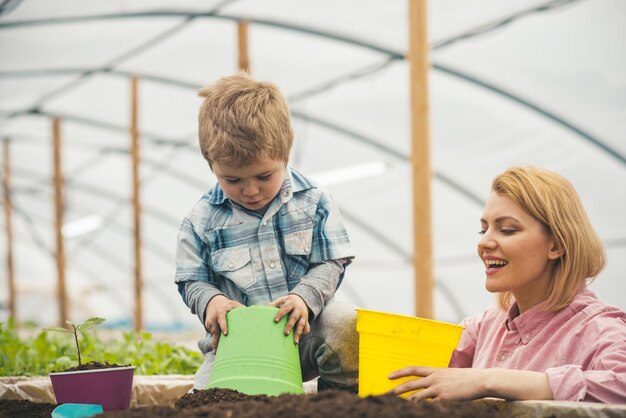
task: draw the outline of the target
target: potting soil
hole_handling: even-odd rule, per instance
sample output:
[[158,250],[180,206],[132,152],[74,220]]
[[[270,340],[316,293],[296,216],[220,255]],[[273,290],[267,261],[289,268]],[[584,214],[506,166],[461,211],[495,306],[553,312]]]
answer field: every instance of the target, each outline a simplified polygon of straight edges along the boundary
[[48,403],[37,403],[26,400],[12,400],[0,399],[0,418],[22,418],[26,417],[33,418],[50,418],[53,411],[56,405]]
[[[341,417],[376,418],[410,418],[414,417],[427,418],[498,418],[508,416],[505,412],[500,410],[496,405],[473,402],[422,402],[414,403],[395,396],[381,396],[361,398],[354,394],[336,391],[325,391],[317,394],[299,395],[283,395],[276,397],[269,397],[262,395],[250,396],[226,389],[210,389],[186,394],[176,402],[177,407],[162,407],[156,406],[132,408],[126,411],[105,412],[97,417],[113,417],[122,418],[173,417],[188,418],[197,417],[226,418],[264,418],[281,417],[304,418],[324,417],[329,418]],[[49,418],[54,405],[50,404],[38,404],[27,401],[14,401],[0,400],[0,418],[15,417]],[[15,402],[21,402],[19,409],[15,408]]]
[[59,371],[52,371],[55,372],[67,372],[74,371],[93,370],[111,368],[127,367],[132,365],[128,364],[124,365],[114,364],[106,362],[102,362],[90,361],[91,362],[84,363],[78,366],[76,366]]

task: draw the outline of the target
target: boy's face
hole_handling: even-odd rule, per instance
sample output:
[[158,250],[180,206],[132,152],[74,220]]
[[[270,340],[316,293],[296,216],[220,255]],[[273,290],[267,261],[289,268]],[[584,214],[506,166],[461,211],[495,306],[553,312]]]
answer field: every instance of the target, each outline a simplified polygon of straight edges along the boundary
[[256,211],[267,207],[269,204],[280,191],[285,175],[286,165],[285,161],[266,158],[251,164],[240,167],[236,167],[215,163],[213,165],[213,171],[221,187],[230,200],[242,206],[247,209]]

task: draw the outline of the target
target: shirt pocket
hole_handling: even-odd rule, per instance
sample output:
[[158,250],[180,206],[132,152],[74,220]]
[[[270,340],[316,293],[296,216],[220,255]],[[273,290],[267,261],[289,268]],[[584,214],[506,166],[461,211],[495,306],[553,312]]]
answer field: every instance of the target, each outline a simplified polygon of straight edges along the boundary
[[313,232],[313,228],[308,228],[303,230],[290,233],[284,235],[285,250],[287,254],[296,255],[304,255],[308,256],[311,252],[311,248]]
[[284,237],[285,252],[287,257],[287,267],[289,279],[289,290],[291,290],[303,275],[308,271],[309,265],[309,259],[311,251],[313,232],[313,227],[305,229],[287,234]]
[[230,247],[217,250],[211,253],[211,257],[213,262],[213,269],[220,275],[225,277],[235,283],[239,289],[244,290],[250,287],[256,283],[251,264],[251,259],[249,246],[247,244],[234,247]]

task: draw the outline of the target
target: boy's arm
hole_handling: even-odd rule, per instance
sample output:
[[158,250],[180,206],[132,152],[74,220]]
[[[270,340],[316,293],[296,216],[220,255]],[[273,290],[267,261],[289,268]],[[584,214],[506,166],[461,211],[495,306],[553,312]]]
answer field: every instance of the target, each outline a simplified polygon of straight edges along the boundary
[[190,220],[186,217],[182,223],[178,235],[178,239],[176,253],[176,268],[175,281],[185,304],[189,307],[192,313],[197,315],[203,325],[205,324],[206,307],[211,299],[217,295],[223,294],[213,282],[213,273],[207,262],[208,254],[208,250],[196,232]]
[[346,229],[337,206],[328,192],[322,192],[316,209],[308,272],[301,277],[299,282],[290,293],[298,295],[306,304],[309,309],[309,319],[312,320],[316,318],[329,300],[333,297],[343,278],[345,269],[351,262],[354,256]]
[[347,258],[335,260],[330,260],[315,264],[312,266],[290,293],[297,295],[303,299],[309,309],[310,320],[313,320],[319,314],[326,304],[334,295],[338,286],[340,278],[343,274],[346,265],[350,260]]
[[203,325],[205,324],[206,308],[211,300],[218,295],[226,295],[215,286],[209,283],[201,281],[187,281],[178,283],[179,290],[186,304],[190,309],[192,313],[197,315]]

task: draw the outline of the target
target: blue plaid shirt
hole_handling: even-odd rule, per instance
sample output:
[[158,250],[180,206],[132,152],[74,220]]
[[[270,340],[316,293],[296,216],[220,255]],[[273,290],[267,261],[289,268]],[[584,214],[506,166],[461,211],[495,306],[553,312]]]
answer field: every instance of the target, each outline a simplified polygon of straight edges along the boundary
[[[246,305],[265,304],[290,292],[302,296],[315,317],[335,291],[343,277],[343,267],[351,262],[353,254],[347,233],[338,210],[328,193],[323,191],[295,170],[289,169],[279,192],[263,214],[251,211],[231,202],[218,184],[202,197],[182,223],[179,231],[176,258],[176,282],[185,303],[203,320],[206,305],[214,295],[223,294]],[[325,264],[327,268],[317,268]]]

